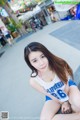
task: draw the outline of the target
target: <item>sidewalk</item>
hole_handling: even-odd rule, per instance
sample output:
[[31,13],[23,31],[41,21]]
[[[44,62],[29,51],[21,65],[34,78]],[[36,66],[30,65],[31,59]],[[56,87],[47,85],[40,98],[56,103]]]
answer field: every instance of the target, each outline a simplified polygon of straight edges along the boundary
[[[0,97],[1,95],[0,102],[0,111],[9,111],[10,119],[11,120],[31,120],[31,119],[35,120],[39,120],[39,116],[43,105],[45,101],[45,99],[44,95],[40,94],[32,88],[29,84],[29,80],[31,71],[26,64],[24,60],[24,47],[31,42],[35,41],[39,42],[43,44],[53,53],[63,58],[69,63],[73,70],[75,75],[78,78],[80,73],[80,50],[75,48],[75,47],[62,41],[60,37],[60,39],[53,36],[50,34],[56,30],[60,29],[66,25],[68,26],[72,21],[64,21],[62,22],[58,22],[51,24],[47,26],[33,34],[27,37],[25,37],[21,39],[12,46],[13,47],[6,46],[2,49],[0,49],[0,52],[6,51],[5,52],[0,58]],[[79,79],[77,79],[77,83],[79,84]],[[69,28],[70,30],[70,25]],[[65,29],[64,30],[65,32]]]

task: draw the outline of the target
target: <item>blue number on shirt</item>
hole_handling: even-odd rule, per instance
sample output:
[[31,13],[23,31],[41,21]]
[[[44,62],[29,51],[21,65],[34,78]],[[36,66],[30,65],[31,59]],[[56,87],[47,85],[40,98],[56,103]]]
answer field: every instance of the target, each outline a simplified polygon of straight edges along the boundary
[[60,98],[55,94],[57,93],[53,93],[50,95],[52,95],[58,99]]
[[66,94],[61,90],[57,90],[57,92],[61,98],[65,98],[66,96]]

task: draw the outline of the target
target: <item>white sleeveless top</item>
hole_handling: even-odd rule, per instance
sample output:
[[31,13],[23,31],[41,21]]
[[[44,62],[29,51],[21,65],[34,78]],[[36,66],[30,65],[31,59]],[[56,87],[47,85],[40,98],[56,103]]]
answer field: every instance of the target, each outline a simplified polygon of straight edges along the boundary
[[35,81],[43,87],[44,87],[45,90],[52,95],[58,99],[62,102],[66,101],[70,98],[68,96],[64,91],[65,85],[56,74],[54,78],[51,82],[46,82],[43,80],[37,75],[35,78]]

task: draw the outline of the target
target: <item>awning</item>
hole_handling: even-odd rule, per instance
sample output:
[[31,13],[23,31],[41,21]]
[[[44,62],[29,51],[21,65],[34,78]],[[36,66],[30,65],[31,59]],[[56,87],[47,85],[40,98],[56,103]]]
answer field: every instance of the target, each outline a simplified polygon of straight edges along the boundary
[[79,3],[79,0],[51,0],[55,3],[54,4],[56,11],[67,11],[74,6]]

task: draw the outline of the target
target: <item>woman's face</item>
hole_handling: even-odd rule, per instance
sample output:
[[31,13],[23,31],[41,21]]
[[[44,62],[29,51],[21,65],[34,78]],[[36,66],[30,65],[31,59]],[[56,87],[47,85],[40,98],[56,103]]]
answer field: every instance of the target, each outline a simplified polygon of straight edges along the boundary
[[42,52],[38,51],[34,52],[36,51],[32,51],[29,55],[29,60],[32,66],[37,69],[37,70],[41,72],[45,72],[49,67],[49,63],[47,58],[46,58]]

